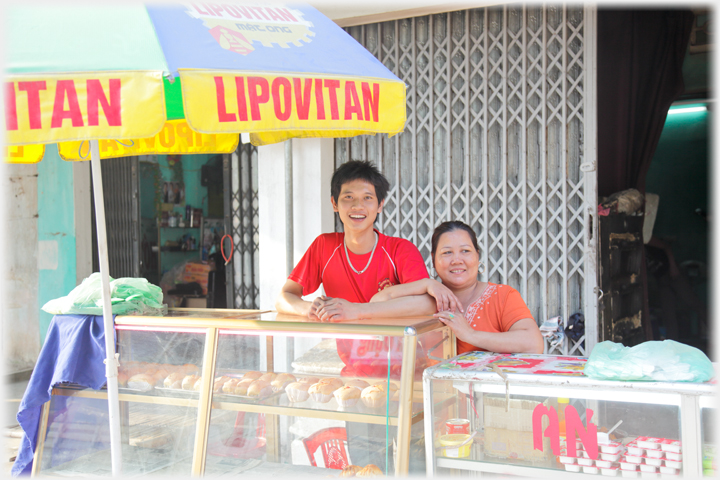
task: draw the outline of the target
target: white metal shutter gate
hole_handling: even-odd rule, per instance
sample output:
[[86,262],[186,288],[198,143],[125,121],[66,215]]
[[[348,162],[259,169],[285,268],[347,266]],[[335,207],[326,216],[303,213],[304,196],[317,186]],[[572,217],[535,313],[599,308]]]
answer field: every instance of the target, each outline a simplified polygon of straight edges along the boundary
[[593,218],[596,202],[594,77],[586,72],[594,72],[594,8],[523,5],[473,9],[352,27],[345,29],[407,84],[407,121],[404,132],[392,138],[383,135],[336,139],[336,166],[350,159],[367,159],[378,165],[392,185],[378,224],[384,233],[403,237],[418,245],[429,269],[432,229],[442,221],[458,219],[470,224],[479,236],[481,261],[488,267],[482,279],[518,288],[538,323],[560,314],[565,322],[575,312],[585,313],[587,344],[568,342],[548,353],[585,354],[596,342],[597,321],[595,240]]

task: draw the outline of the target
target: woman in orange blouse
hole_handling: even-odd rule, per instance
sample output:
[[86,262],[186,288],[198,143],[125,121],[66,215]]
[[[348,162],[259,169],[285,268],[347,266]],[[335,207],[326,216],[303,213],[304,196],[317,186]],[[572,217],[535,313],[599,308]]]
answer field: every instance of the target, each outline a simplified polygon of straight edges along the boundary
[[502,353],[543,353],[544,345],[543,338],[531,313],[517,290],[509,286],[479,281],[477,277],[480,263],[477,238],[473,230],[462,221],[443,222],[436,228],[432,237],[432,253],[433,263],[442,284],[430,278],[411,283],[390,287],[376,294],[371,301],[379,301],[402,296],[428,293],[436,298],[439,312],[434,315],[453,330],[457,338],[457,353],[480,350]]

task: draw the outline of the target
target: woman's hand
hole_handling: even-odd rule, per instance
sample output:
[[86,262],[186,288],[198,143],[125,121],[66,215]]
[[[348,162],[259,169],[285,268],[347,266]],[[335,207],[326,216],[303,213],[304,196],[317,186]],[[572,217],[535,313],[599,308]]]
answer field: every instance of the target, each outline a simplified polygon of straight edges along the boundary
[[[360,318],[358,305],[343,299],[327,297],[321,297],[315,301],[318,301],[318,305],[313,314],[322,321],[327,322],[341,320],[351,320]],[[314,310],[311,306],[311,312]],[[315,302],[313,302],[313,306],[315,306]]]
[[427,293],[436,299],[437,307],[437,312],[449,311],[452,313],[464,311],[462,305],[459,300],[450,289],[438,281],[431,279],[427,279]]
[[448,311],[442,311],[432,315],[437,318],[452,329],[458,339],[474,345],[472,338],[476,332],[468,323],[466,319],[462,313],[455,313]]

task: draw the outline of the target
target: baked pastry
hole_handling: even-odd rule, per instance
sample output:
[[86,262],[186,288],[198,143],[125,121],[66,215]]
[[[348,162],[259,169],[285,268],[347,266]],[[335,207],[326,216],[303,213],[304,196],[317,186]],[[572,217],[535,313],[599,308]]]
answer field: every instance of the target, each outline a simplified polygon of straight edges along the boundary
[[356,465],[349,465],[342,470],[339,476],[342,477],[348,477],[355,476],[357,472],[358,472],[363,469],[363,467]]
[[184,374],[180,372],[175,372],[168,375],[165,379],[163,384],[165,388],[180,389],[182,386],[182,381],[184,377]]
[[249,371],[243,375],[242,379],[250,379],[255,380],[259,378],[263,375],[263,373],[258,371]]
[[200,391],[202,384],[202,377],[199,377],[194,384],[192,388],[192,389],[196,391]]
[[226,382],[231,378],[227,376],[223,376],[215,378],[213,385],[213,392],[217,393],[221,393],[224,383]]
[[192,390],[194,385],[200,377],[196,375],[191,374],[184,377],[182,381],[181,386],[183,390]]
[[360,379],[356,378],[346,381],[345,384],[346,386],[350,386],[359,388],[361,390],[371,385],[367,381]]
[[372,385],[362,390],[361,395],[361,399],[366,406],[372,408],[376,408],[380,407],[385,406],[387,395],[385,391],[381,386],[377,385]]
[[332,397],[333,392],[338,388],[335,384],[331,383],[324,383],[321,382],[314,384],[308,389],[308,393],[315,402],[321,403],[325,403],[329,402]]
[[373,464],[368,464],[363,468],[356,473],[355,476],[361,477],[384,476],[382,470],[377,466]]
[[128,374],[124,372],[119,372],[118,375],[118,385],[121,387],[125,387],[127,386],[127,382],[129,378]]
[[294,375],[286,373],[280,373],[276,377],[271,383],[274,393],[285,389],[286,386],[296,381],[296,377]]
[[225,382],[222,387],[222,392],[225,393],[233,393],[236,386],[240,381],[240,379],[238,378],[231,378]]
[[278,375],[278,374],[273,372],[269,372],[260,376],[258,379],[261,380],[265,381],[269,383],[273,381]]
[[299,380],[298,381],[302,383],[307,383],[310,385],[317,383],[320,379],[317,377],[306,377]]
[[143,374],[136,374],[127,379],[127,384],[129,388],[135,389],[143,391],[148,391],[154,388],[157,380],[153,375]]
[[344,385],[346,386],[341,387],[333,392],[333,395],[340,406],[344,408],[353,406],[360,400],[361,391],[359,388],[352,386]]
[[252,382],[249,386],[247,390],[247,396],[256,397],[263,397],[272,394],[272,387],[269,382],[259,379]]
[[323,378],[318,381],[318,383],[323,384],[328,384],[333,385],[335,389],[342,387],[344,385],[343,381],[339,378],[335,377],[329,377],[327,378]]
[[309,397],[308,391],[311,385],[307,383],[299,382],[293,382],[285,387],[285,391],[287,395],[290,402],[302,402],[306,401]]
[[233,394],[246,396],[247,394],[248,387],[256,380],[248,379],[241,379],[235,386],[233,392],[232,391]]

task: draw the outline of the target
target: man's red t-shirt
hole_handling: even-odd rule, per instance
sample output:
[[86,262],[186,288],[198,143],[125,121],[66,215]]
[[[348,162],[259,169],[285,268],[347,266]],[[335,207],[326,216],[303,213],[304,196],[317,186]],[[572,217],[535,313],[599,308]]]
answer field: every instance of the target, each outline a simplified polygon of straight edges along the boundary
[[[311,245],[288,278],[303,286],[303,296],[314,293],[322,283],[326,296],[343,299],[355,303],[368,303],[374,294],[390,286],[428,278],[428,273],[420,252],[412,243],[404,239],[384,235],[378,232],[378,241],[370,266],[361,274],[355,273],[347,262],[344,246],[344,233],[333,233],[320,235]],[[338,340],[338,353],[348,368],[343,370],[343,375],[367,375],[380,374],[375,367],[382,364],[387,368],[387,345],[374,341]],[[360,271],[367,265],[371,254],[355,255],[348,249],[348,256],[356,270]],[[398,361],[395,359],[397,347],[393,345],[391,355],[393,365]]]

